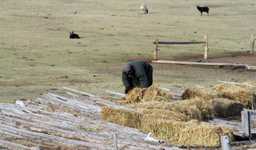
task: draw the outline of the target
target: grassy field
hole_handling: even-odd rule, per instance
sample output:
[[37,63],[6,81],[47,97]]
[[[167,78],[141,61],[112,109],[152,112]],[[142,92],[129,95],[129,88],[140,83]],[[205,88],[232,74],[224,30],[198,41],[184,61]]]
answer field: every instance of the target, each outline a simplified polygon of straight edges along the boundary
[[[153,46],[152,42],[156,39],[195,40],[201,40],[206,33],[209,37],[210,56],[239,51],[248,51],[250,34],[255,33],[256,0],[238,0],[234,1],[226,0],[205,1],[197,0],[169,0],[147,1],[149,8],[150,15],[143,15],[139,8],[143,1],[131,0],[110,0],[106,1],[100,0],[24,0],[20,1],[14,0],[2,0],[0,8],[0,102],[9,102],[19,98],[31,98],[52,88],[68,86],[99,94],[103,93],[105,89],[112,89],[116,91],[123,91],[121,80],[121,69],[124,63],[132,59],[147,59],[152,57]],[[236,81],[240,82],[245,81],[255,80],[255,73],[221,69],[163,65],[156,65],[154,75],[155,83],[166,87],[173,85],[189,86],[197,84],[210,86],[219,80]],[[173,46],[166,48],[161,48],[161,57],[172,59],[201,55],[203,50],[202,46]],[[210,6],[210,16],[200,16],[195,8],[197,4]],[[78,33],[82,38],[78,40],[68,40],[69,32],[73,30]]]

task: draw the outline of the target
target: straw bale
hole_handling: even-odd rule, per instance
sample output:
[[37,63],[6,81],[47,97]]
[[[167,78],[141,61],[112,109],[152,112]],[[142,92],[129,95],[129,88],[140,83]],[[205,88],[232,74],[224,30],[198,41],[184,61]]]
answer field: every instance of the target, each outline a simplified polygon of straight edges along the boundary
[[102,119],[125,126],[136,128],[139,128],[141,124],[141,114],[137,112],[128,111],[123,109],[115,109],[108,107],[103,107],[101,113]]
[[[200,109],[205,108],[200,105],[200,107],[193,109],[190,108],[191,114],[182,110],[186,107],[181,108],[182,105],[174,104],[177,106],[173,106],[172,109],[144,109],[140,108],[133,112],[121,109],[113,109],[105,106],[102,110],[102,118],[108,121],[116,123],[122,125],[139,129],[145,132],[152,132],[155,137],[162,139],[172,144],[190,146],[206,146],[208,147],[219,146],[219,136],[222,135],[227,134],[231,135],[232,131],[231,129],[224,128],[212,125],[203,122],[197,121],[202,119],[204,115],[200,112]],[[201,100],[199,99],[194,99],[190,101],[197,104],[196,100]],[[169,105],[174,105],[173,104],[165,102]],[[193,118],[197,118],[199,120],[193,120]],[[209,111],[208,113],[214,113]],[[179,106],[179,111],[177,111],[178,109]],[[187,102],[190,100],[186,100]]]
[[[168,93],[160,93],[163,91],[158,91],[157,87],[151,87],[147,89],[138,89],[136,88],[128,94],[126,106],[130,107],[134,109],[132,112],[120,109],[119,110],[106,107],[102,108],[102,116],[105,120],[127,126],[136,128],[146,132],[151,132],[158,138],[165,140],[169,143],[178,145],[191,146],[203,146],[212,147],[219,146],[219,136],[226,134],[232,137],[232,129],[221,127],[204,122],[215,117],[228,117],[239,116],[241,111],[244,107],[244,101],[241,101],[241,97],[237,98],[233,97],[233,100],[225,98],[217,98],[215,91],[221,93],[216,90],[212,93],[207,89],[200,88],[188,89],[184,92],[183,97],[186,100],[175,101],[171,101]],[[244,90],[243,88],[239,88],[238,93]],[[229,93],[225,91],[222,88],[222,93]],[[231,92],[235,91],[232,96],[238,91],[234,90]]]
[[148,88],[135,88],[130,91],[127,95],[125,99],[120,101],[122,103],[127,104],[134,103],[138,103],[144,101],[170,101],[171,99],[171,95],[167,92],[162,90],[157,86],[153,85]]
[[244,107],[240,102],[238,102],[223,98],[205,99],[197,97],[197,98],[190,99],[181,101],[171,102],[157,102],[159,101],[143,102],[139,103],[130,105],[130,106],[143,114],[157,114],[158,118],[165,118],[166,114],[173,116],[172,118],[175,118],[175,120],[186,121],[194,119],[196,119],[200,121],[206,121],[213,118],[214,117],[225,117],[223,118],[230,117],[239,116],[241,111]]
[[214,97],[214,95],[210,93],[212,93],[212,92],[205,88],[201,87],[196,87],[192,88],[188,88],[183,92],[182,97],[184,99],[189,99],[198,97],[206,99],[210,99]]
[[159,120],[143,119],[142,122],[142,127],[141,129],[146,132],[152,132],[156,137],[164,140],[171,144],[187,146],[198,146],[215,147],[220,145],[219,138],[220,135],[228,135],[232,138],[232,130],[225,128],[212,125],[208,124],[210,123],[205,123],[196,121],[192,121],[186,122],[179,121]]
[[183,121],[191,120],[192,119],[203,120],[207,120],[212,118],[214,113],[213,114],[212,100],[205,99],[197,97],[197,98],[190,99],[181,101],[169,102],[144,102],[136,104],[133,104],[133,106],[131,106],[141,112],[143,112],[143,110],[147,110],[151,112],[152,113],[154,113],[155,110],[159,110],[163,111],[158,115],[160,116],[166,112],[167,114],[170,112],[172,112],[174,116],[176,116],[175,118],[179,118],[178,116],[183,119]]
[[221,98],[215,98],[213,101],[214,116],[219,117],[228,118],[238,116],[240,116],[242,109],[243,111],[244,106],[239,102],[233,101],[229,99]]
[[136,103],[128,105],[129,106],[136,109],[166,109],[168,110],[173,104],[174,102],[175,104],[175,101],[171,102],[159,101],[148,101],[144,102]]
[[157,86],[154,85],[150,87],[145,90],[143,97],[143,101],[170,101],[171,97],[171,95],[167,92],[163,90],[162,90]]
[[227,98],[233,100],[241,102],[242,104],[246,106],[250,106],[251,105],[252,95],[252,88],[248,86],[243,85],[239,85],[223,84],[219,84],[214,87],[214,88],[218,94],[219,97]]
[[160,119],[165,120],[170,120],[183,121],[187,121],[189,119],[186,115],[182,113],[169,110],[159,109],[143,109],[141,112],[143,115],[144,120],[146,118],[156,120]]
[[202,98],[196,97],[198,98],[195,98],[178,102],[173,104],[172,108],[171,109],[176,112],[179,112],[184,114],[191,119],[196,119],[201,121],[203,120],[207,120],[212,118],[213,117],[213,113],[212,100],[210,100]]

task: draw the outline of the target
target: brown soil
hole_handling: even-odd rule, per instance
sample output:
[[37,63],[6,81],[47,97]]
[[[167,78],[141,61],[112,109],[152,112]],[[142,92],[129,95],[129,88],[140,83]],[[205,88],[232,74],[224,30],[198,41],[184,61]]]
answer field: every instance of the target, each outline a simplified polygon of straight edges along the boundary
[[[241,64],[256,65],[256,55],[253,55],[247,52],[234,52],[236,53],[225,54],[221,56],[217,56],[209,57],[208,62],[212,62],[225,63],[237,63]],[[198,61],[202,60],[202,57],[197,57],[198,56],[191,58],[192,57],[188,58],[185,58],[186,61]],[[184,62],[184,59],[183,60]]]

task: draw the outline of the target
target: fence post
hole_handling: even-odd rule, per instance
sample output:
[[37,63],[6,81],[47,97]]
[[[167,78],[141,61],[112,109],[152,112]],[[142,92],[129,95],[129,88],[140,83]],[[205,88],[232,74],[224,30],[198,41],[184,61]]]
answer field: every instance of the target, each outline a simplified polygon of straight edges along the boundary
[[252,109],[255,110],[256,110],[256,93],[253,93],[252,102]]
[[207,60],[208,58],[208,37],[206,34],[204,37],[205,44],[204,55],[204,60]]
[[158,52],[159,52],[158,46],[159,40],[157,38],[155,41],[155,47],[154,56],[154,60],[158,60],[158,54],[159,56]]
[[255,42],[254,34],[252,34],[251,37],[251,43],[250,41],[251,45],[251,54],[254,54],[254,50]]
[[114,133],[113,136],[113,138],[114,150],[118,150],[118,140],[117,133]]

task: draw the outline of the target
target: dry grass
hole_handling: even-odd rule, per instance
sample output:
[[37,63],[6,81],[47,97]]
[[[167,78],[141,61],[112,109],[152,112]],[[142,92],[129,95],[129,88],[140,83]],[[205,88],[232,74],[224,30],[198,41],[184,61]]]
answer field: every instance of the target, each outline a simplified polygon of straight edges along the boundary
[[[84,0],[71,1],[65,0],[50,0],[38,1],[24,0],[20,1],[14,0],[3,0],[0,6],[0,32],[3,33],[0,44],[0,92],[0,101],[37,96],[42,92],[53,87],[70,86],[93,93],[102,94],[107,88],[116,91],[124,91],[120,77],[121,68],[128,60],[136,58],[144,59],[152,58],[153,46],[152,42],[157,38],[161,40],[202,40],[205,34],[209,34],[210,57],[232,51],[246,51],[249,47],[248,41],[251,33],[255,32],[255,15],[254,6],[256,2],[252,0],[238,0],[234,1],[224,0],[209,1],[161,0],[149,2],[150,15],[143,15],[139,9],[141,2],[136,0],[122,1],[110,0],[106,1]],[[210,69],[171,65],[154,65],[154,82],[166,87],[173,85],[191,85],[198,84],[209,85],[214,84],[215,80],[236,81],[255,80],[255,73],[249,73],[219,69]],[[195,56],[202,58],[203,49],[200,44],[191,46],[170,46],[161,48],[161,58],[174,59]],[[211,10],[210,16],[200,16],[194,6],[203,3],[210,6]],[[82,38],[78,40],[69,40],[68,35],[71,30],[77,32]]]
[[171,108],[172,109],[177,112],[180,112],[184,114],[190,118],[190,119],[205,120],[211,119],[213,116],[213,110],[214,112],[212,105],[212,100],[205,99],[199,98],[192,98],[194,99],[185,100],[174,104]]
[[[102,114],[106,120],[120,124],[135,127],[145,132],[152,132],[157,137],[165,140],[172,144],[191,146],[206,146],[213,147],[219,145],[219,136],[225,134],[226,134],[232,137],[232,129],[211,125],[205,122],[215,117],[232,118],[239,116],[242,109],[247,105],[240,99],[247,97],[248,99],[250,92],[239,97],[235,97],[243,91],[249,91],[246,87],[232,88],[232,93],[229,93],[231,99],[217,97],[223,97],[220,91],[214,91],[212,89],[196,88],[190,88],[186,90],[183,95],[184,100],[173,101],[164,99],[164,100],[155,98],[159,95],[168,96],[168,93],[161,94],[158,88],[152,87],[148,89],[136,89],[128,94],[129,101],[126,105],[134,109],[134,112],[129,112],[122,110],[114,110],[110,107],[106,113],[105,109]],[[149,100],[143,99],[146,91],[149,96]],[[128,118],[132,118],[130,123]],[[135,101],[131,99],[135,97]],[[228,88],[222,88],[226,90]],[[215,86],[214,90],[217,86]]]
[[162,115],[163,117],[165,113],[171,113],[176,114],[173,116],[178,116],[173,118],[179,118],[178,120],[188,121],[189,120],[196,119],[201,121],[211,119],[213,116],[214,112],[212,104],[212,100],[208,100],[197,98],[193,98],[195,99],[190,99],[181,101],[171,102],[145,102],[133,105],[132,106],[133,108],[137,108],[138,111],[145,112],[149,112],[148,114],[152,113],[153,114],[157,109],[157,111],[161,110],[159,114],[158,114],[160,119]]
[[241,111],[245,108],[245,106],[239,102],[228,99],[222,98],[215,98],[213,101],[212,105],[214,110],[214,116],[219,117],[226,118],[230,118],[234,117],[239,116],[241,115]]
[[143,114],[143,118],[145,121],[146,117],[149,121],[150,119],[153,120],[170,120],[181,121],[185,121],[189,120],[189,117],[188,117],[184,114],[180,112],[176,112],[171,110],[157,109],[142,109],[139,111]]
[[170,101],[171,99],[171,95],[167,92],[163,90],[161,90],[158,86],[154,85],[150,87],[145,90],[143,97],[143,101]]
[[219,84],[214,87],[214,88],[218,94],[219,97],[227,98],[231,100],[237,101],[248,107],[251,106],[252,96],[253,92],[251,87],[247,86],[242,86],[244,85],[238,86],[240,85],[223,84]]
[[222,135],[230,135],[232,138],[232,130],[225,128],[214,126],[207,123],[200,122],[193,120],[188,122],[184,122],[169,120],[160,120],[144,119],[142,122],[142,130],[147,132],[151,132],[157,137],[165,140],[169,143],[178,145],[193,146],[201,146],[212,147],[219,146],[219,136]]
[[114,109],[107,107],[103,107],[101,113],[102,119],[119,124],[125,126],[136,128],[140,128],[141,122],[141,114],[137,113],[138,112],[133,112],[125,110],[118,109]]
[[120,102],[128,104],[131,103],[136,103],[140,102],[143,98],[144,93],[145,89],[139,88],[135,88],[131,90],[125,98],[126,99],[121,100]]
[[214,94],[212,94],[212,91],[210,91],[204,87],[195,87],[191,88],[187,88],[182,95],[182,98],[185,99],[189,99],[198,97],[201,98],[206,99],[210,99],[214,97]]
[[157,86],[153,85],[148,88],[135,88],[130,91],[124,100],[121,100],[120,102],[125,104],[136,103],[148,101],[170,101],[171,99],[171,95],[167,92],[162,90]]
[[208,124],[204,122],[200,122],[196,120],[191,120],[186,122],[187,116],[181,113],[179,115],[177,112],[166,110],[159,109],[149,110],[148,109],[144,110],[140,113],[136,112],[129,112],[125,110],[108,108],[104,107],[102,111],[102,116],[105,120],[122,125],[136,128],[141,130],[145,132],[152,132],[155,137],[162,139],[166,141],[171,144],[187,146],[199,146],[214,147],[219,146],[219,136],[224,134],[232,137],[232,130]]

